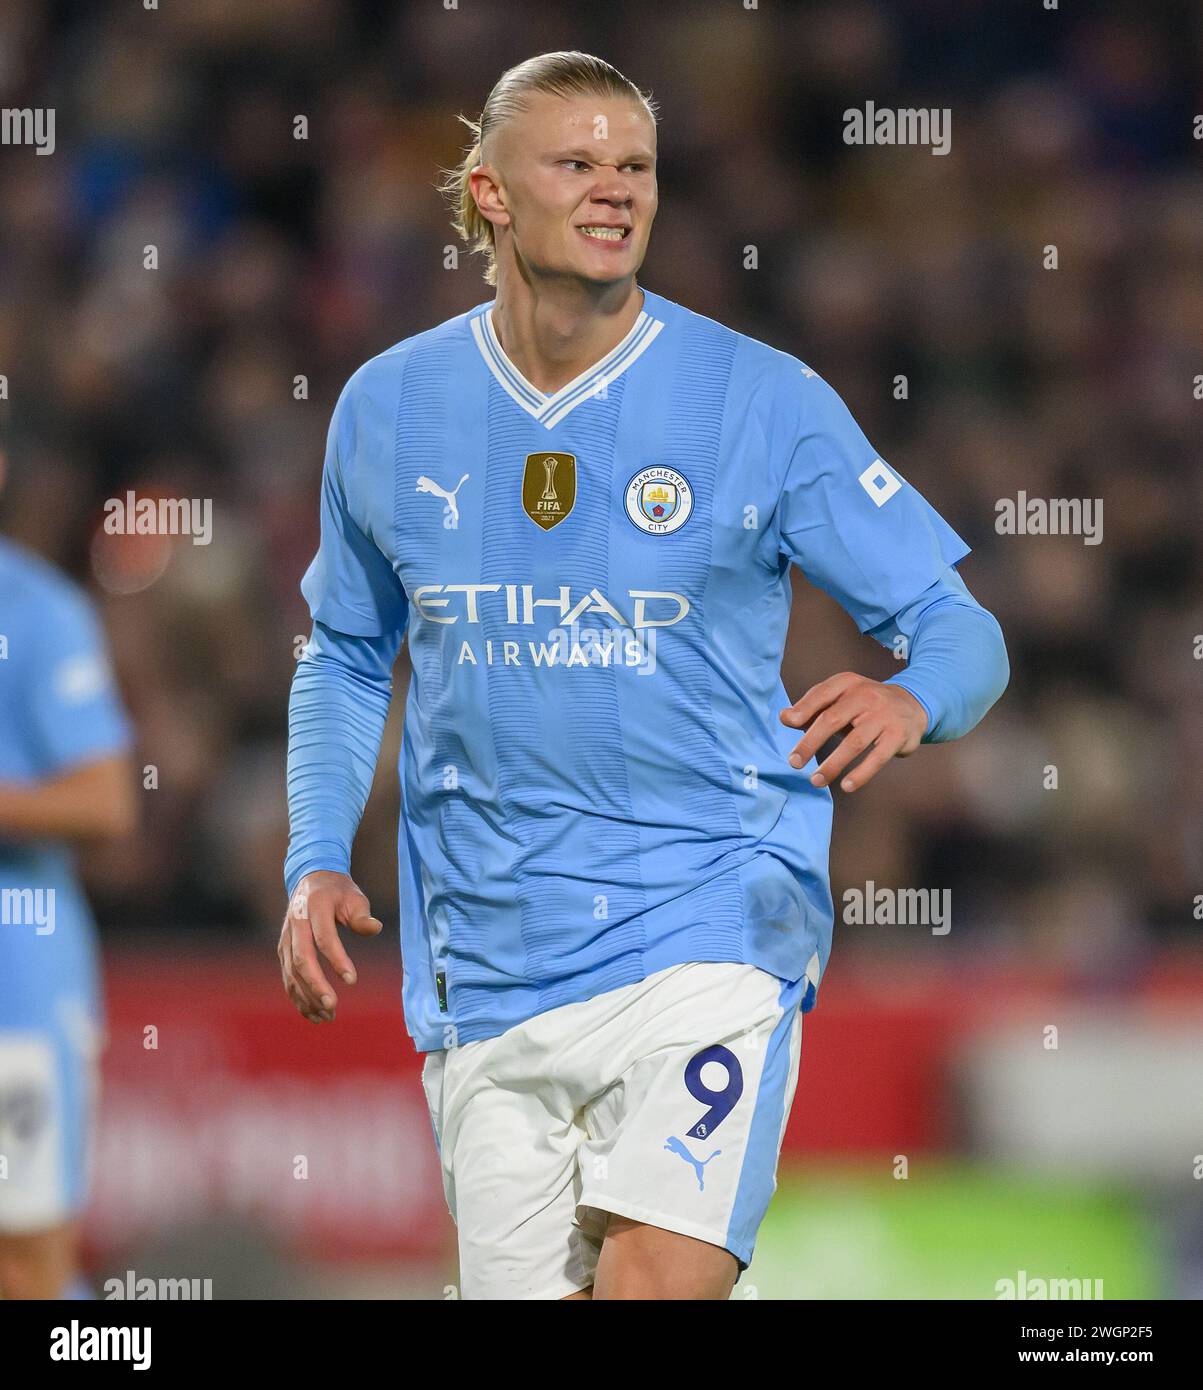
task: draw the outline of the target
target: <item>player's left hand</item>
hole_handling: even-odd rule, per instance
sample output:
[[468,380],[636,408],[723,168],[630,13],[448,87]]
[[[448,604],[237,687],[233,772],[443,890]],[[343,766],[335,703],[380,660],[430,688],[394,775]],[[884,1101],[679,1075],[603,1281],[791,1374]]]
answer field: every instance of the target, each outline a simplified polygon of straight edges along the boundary
[[833,782],[856,758],[869,751],[859,765],[841,780],[841,790],[850,793],[865,785],[890,759],[915,752],[927,727],[927,714],[917,699],[900,686],[885,684],[854,673],[842,672],[810,688],[799,700],[779,713],[781,722],[791,728],[804,728],[806,733],[789,756],[791,766],[802,768],[828,740],[847,728],[849,732],[809,779],[819,788]]

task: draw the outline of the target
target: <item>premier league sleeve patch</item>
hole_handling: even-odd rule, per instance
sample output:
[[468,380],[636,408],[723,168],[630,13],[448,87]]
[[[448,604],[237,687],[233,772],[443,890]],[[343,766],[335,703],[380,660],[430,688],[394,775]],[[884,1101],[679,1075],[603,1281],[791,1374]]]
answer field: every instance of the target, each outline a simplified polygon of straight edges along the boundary
[[625,506],[628,517],[641,530],[649,534],[668,534],[679,530],[689,518],[693,504],[692,489],[687,479],[677,470],[661,466],[654,466],[638,472],[629,482],[625,491]]

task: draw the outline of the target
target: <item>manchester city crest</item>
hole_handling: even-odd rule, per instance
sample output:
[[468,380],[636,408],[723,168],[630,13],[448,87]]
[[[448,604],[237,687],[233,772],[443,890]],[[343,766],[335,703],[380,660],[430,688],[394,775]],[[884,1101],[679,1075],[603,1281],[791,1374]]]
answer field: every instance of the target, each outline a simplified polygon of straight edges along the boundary
[[628,483],[625,494],[625,509],[632,522],[647,534],[670,534],[685,524],[692,510],[693,494],[689,482],[679,471],[663,466],[654,466],[640,471]]

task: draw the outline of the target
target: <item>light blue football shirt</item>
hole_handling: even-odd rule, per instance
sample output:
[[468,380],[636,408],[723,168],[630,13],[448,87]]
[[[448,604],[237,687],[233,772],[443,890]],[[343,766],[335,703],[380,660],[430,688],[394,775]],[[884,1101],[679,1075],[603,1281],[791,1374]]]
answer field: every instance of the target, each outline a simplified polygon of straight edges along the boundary
[[786,763],[798,735],[777,721],[789,699],[779,674],[790,604],[790,562],[843,605],[863,631],[887,622],[969,552],[967,546],[914,489],[876,454],[835,392],[799,360],[645,291],[642,312],[625,340],[582,377],[549,396],[526,381],[502,351],[486,303],[370,360],[348,382],[331,422],[323,484],[321,546],[302,584],[314,620],[356,638],[408,631],[413,669],[403,737],[400,893],[407,1024],[421,1050],[492,1036],[539,1012],[634,982],[675,963],[745,961],[804,986],[809,1009],[829,954],[833,912],[827,873],[832,797]]
[[[0,781],[32,784],[122,751],[130,744],[130,730],[113,681],[101,630],[88,597],[44,561],[0,538]],[[0,1028],[57,1030],[64,1022],[64,1000],[97,1016],[99,993],[93,919],[77,880],[71,851],[66,845],[48,841],[6,841],[0,829],[0,965],[5,987],[0,993]]]

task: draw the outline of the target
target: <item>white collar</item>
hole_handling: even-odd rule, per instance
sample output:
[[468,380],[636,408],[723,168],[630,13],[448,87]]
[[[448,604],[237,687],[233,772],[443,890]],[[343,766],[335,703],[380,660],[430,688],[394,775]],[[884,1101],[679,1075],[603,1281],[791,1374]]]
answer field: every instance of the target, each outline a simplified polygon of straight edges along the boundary
[[474,338],[487,366],[503,389],[528,413],[550,430],[578,405],[600,392],[618,377],[648,348],[665,325],[642,310],[625,337],[598,362],[550,396],[529,382],[507,356],[502,348],[493,323],[493,305],[485,310],[471,319],[471,326]]

